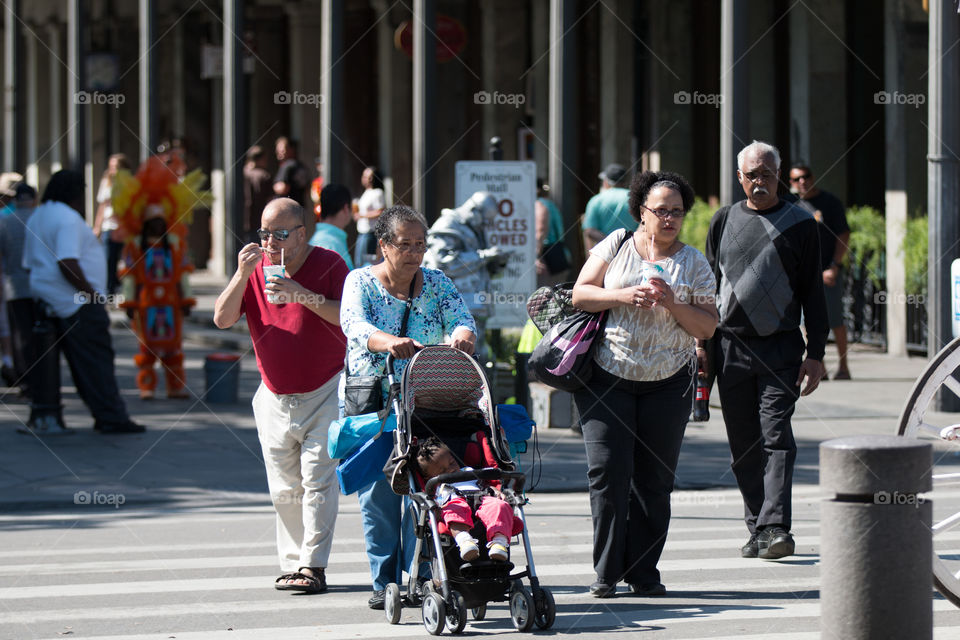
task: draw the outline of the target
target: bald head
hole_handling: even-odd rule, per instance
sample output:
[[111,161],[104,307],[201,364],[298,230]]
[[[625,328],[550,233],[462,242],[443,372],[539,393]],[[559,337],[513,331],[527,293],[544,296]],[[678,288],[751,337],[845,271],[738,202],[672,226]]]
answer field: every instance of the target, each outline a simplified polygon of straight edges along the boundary
[[262,224],[265,228],[268,216],[273,223],[285,224],[289,223],[290,227],[303,223],[304,214],[303,207],[293,199],[284,197],[271,200],[264,209],[262,215]]

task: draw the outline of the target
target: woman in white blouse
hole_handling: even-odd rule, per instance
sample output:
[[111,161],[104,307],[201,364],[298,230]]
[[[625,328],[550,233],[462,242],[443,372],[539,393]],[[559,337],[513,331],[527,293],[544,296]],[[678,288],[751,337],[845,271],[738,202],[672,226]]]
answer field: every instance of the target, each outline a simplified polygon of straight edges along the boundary
[[592,249],[573,290],[573,304],[589,312],[608,310],[604,333],[596,351],[594,373],[589,383],[575,394],[587,456],[590,498],[594,529],[594,564],[598,579],[589,589],[597,598],[615,595],[617,582],[624,581],[635,595],[656,596],[666,593],[657,568],[670,520],[670,499],[683,434],[691,410],[696,370],[695,339],[712,337],[719,318],[714,302],[715,278],[704,255],[677,239],[685,216],[693,205],[694,191],[682,176],[669,172],[645,172],[635,177],[630,190],[630,212],[640,225],[628,242],[622,242],[627,230],[617,230]]

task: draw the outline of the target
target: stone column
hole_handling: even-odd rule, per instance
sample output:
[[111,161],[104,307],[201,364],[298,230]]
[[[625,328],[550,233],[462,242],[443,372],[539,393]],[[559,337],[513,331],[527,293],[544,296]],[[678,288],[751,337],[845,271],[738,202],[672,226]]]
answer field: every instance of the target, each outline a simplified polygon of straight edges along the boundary
[[[289,76],[290,85],[287,91],[292,95],[317,96],[322,94],[321,79],[323,37],[322,16],[327,4],[342,5],[342,0],[324,0],[324,5],[287,3],[289,43]],[[289,105],[291,128],[290,135],[299,141],[298,155],[301,161],[310,166],[313,159],[320,154],[320,108],[317,100],[301,99],[298,104],[293,102]],[[334,131],[338,135],[342,136],[342,132]],[[325,167],[325,171],[329,172],[330,167]],[[340,60],[339,65],[345,64]]]
[[728,205],[738,199],[739,187],[736,174],[737,170],[736,155],[742,147],[752,139],[749,134],[748,69],[748,61],[744,54],[746,45],[748,0],[722,0],[721,11],[721,86],[722,103],[719,110],[721,123],[720,138],[720,205]]
[[[907,355],[906,340],[907,324],[905,296],[906,272],[901,246],[905,234],[908,212],[906,186],[906,154],[899,151],[907,149],[905,111],[906,105],[888,104],[884,107],[886,148],[893,151],[885,155],[885,173],[886,281],[887,297],[885,311],[886,317],[887,353],[892,356],[903,357]],[[885,74],[884,87],[886,92],[901,92],[903,87],[903,7],[902,0],[886,0],[884,4],[884,36]]]
[[633,2],[625,0],[600,5],[600,26],[601,40],[600,63],[601,94],[600,99],[601,166],[605,166],[612,162],[619,162],[629,169],[632,162],[633,101],[635,72],[633,51],[636,40],[631,30],[633,23]]

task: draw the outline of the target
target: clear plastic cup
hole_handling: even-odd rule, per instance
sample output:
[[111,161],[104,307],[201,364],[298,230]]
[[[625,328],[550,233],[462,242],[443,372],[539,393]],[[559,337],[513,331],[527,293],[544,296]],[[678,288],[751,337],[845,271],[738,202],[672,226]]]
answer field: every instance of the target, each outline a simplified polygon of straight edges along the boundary
[[660,278],[667,281],[669,277],[667,272],[659,263],[650,261],[643,261],[641,270],[642,276],[642,283],[647,283],[654,278]]
[[[283,278],[286,277],[285,269],[285,265],[264,265],[263,269],[265,284],[269,283],[272,277],[279,277]],[[277,294],[272,294],[268,292],[267,297],[268,302],[275,304],[280,304]]]

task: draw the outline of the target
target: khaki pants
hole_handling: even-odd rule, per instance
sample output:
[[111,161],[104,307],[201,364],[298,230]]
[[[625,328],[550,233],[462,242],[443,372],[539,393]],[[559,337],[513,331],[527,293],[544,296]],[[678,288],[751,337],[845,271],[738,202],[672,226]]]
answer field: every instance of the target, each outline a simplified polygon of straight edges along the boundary
[[281,570],[285,572],[295,571],[302,567],[327,567],[338,509],[339,489],[335,476],[336,462],[330,459],[327,452],[327,434],[330,423],[338,417],[337,387],[339,376],[334,376],[318,389],[304,394],[275,395],[262,382],[253,399],[253,408],[265,464],[270,495],[277,514],[277,544]]

